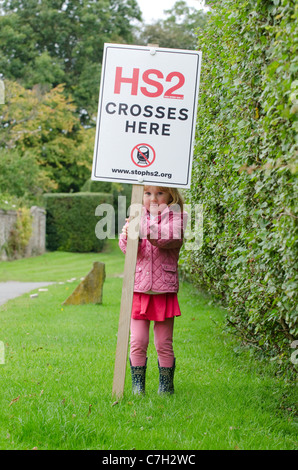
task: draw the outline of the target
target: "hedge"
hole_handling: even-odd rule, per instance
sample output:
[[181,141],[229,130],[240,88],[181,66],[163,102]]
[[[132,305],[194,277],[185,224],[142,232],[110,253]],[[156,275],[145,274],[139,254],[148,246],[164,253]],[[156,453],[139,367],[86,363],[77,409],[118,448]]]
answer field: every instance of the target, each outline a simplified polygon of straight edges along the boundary
[[[99,181],[88,179],[84,184],[81,189],[81,191],[93,192],[97,192],[112,193],[113,197],[113,203],[115,214],[115,233],[120,233],[125,222],[125,217],[124,219],[122,215],[124,211],[127,216],[128,212],[128,209],[131,203],[131,198],[132,186],[131,184]],[[124,202],[119,200],[119,197],[125,197]],[[121,213],[119,216],[119,210],[120,209]]]
[[195,251],[184,251],[182,267],[198,287],[210,290],[227,310],[227,324],[249,345],[253,345],[264,354],[286,366],[287,370],[293,368],[291,357],[291,343],[298,338],[297,295],[298,290],[297,273],[297,108],[297,9],[293,0],[224,0],[217,2],[210,13],[204,30],[198,33],[198,47],[203,55],[192,185],[186,196],[187,204],[204,204],[204,233],[202,249]]
[[48,250],[53,251],[57,250],[71,252],[100,252],[104,244],[104,240],[98,239],[95,234],[95,228],[99,219],[95,215],[95,210],[98,205],[104,203],[113,205],[113,198],[111,194],[99,193],[90,193],[81,192],[77,193],[48,193],[44,195],[47,214],[46,225],[46,245]]

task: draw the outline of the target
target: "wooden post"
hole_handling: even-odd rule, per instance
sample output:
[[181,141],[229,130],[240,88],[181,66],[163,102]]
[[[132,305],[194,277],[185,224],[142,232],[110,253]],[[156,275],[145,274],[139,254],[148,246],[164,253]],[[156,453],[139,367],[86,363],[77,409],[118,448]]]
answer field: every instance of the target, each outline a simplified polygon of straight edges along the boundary
[[133,185],[132,191],[130,217],[134,219],[134,223],[129,227],[128,233],[127,246],[125,258],[124,275],[123,281],[121,303],[119,321],[116,353],[113,384],[113,394],[118,398],[123,397],[127,360],[127,356],[129,340],[130,324],[134,285],[135,271],[139,237],[135,235],[139,233],[139,225],[141,214],[144,188],[143,185]]
[[[131,316],[133,295],[136,263],[139,237],[136,237],[134,231],[139,232],[139,224],[141,216],[144,189],[143,185],[133,185],[132,192],[130,217],[134,218],[134,224],[128,232],[128,236],[124,270],[124,277],[123,281],[121,302],[117,342],[116,354],[113,384],[113,395],[120,399],[123,395],[124,389],[126,368]],[[158,48],[159,44],[148,44],[148,47]]]

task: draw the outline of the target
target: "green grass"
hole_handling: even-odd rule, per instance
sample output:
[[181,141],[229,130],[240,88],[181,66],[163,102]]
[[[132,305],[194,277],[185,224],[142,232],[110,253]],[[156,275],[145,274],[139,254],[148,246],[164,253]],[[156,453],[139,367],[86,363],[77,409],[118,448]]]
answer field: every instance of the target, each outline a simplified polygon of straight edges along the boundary
[[124,258],[119,252],[117,240],[110,240],[108,245],[106,245],[103,253],[89,253],[85,254],[60,252],[48,252],[40,256],[22,259],[12,262],[0,262],[0,282],[8,281],[31,281],[35,282],[44,281],[65,281],[75,277],[79,278],[87,274],[95,261],[101,261],[106,263],[106,271],[107,275],[116,275],[123,272]]
[[[0,449],[74,449],[135,450],[258,449],[297,449],[297,437],[298,423],[292,411],[296,389],[274,376],[270,363],[257,361],[223,330],[224,312],[210,302],[209,296],[198,292],[189,284],[182,282],[179,295],[183,315],[175,321],[174,347],[177,363],[175,378],[175,395],[167,397],[157,396],[158,370],[152,330],[148,356],[146,396],[132,396],[129,366],[127,370],[124,398],[114,405],[112,387],[121,293],[124,258],[114,242],[110,243],[104,254],[49,253],[35,258],[0,263],[0,280],[65,281],[65,284],[54,284],[33,299],[27,294],[15,299],[0,307],[0,339],[5,345],[5,364],[0,365],[1,388],[0,405]],[[63,302],[79,281],[67,282],[71,278],[84,276],[91,268],[93,261],[105,261],[107,274],[102,305],[62,306]]]

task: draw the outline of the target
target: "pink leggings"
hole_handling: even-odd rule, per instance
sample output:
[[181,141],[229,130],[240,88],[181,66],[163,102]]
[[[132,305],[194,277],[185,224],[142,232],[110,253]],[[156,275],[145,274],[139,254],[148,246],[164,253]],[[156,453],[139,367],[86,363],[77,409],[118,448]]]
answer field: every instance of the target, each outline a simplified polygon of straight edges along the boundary
[[[174,318],[169,318],[162,322],[154,322],[154,343],[158,355],[159,365],[162,367],[172,367],[174,362],[173,341],[173,334]],[[141,320],[131,319],[130,355],[131,365],[134,366],[144,366],[146,362],[148,343],[149,345],[149,336],[150,320]]]

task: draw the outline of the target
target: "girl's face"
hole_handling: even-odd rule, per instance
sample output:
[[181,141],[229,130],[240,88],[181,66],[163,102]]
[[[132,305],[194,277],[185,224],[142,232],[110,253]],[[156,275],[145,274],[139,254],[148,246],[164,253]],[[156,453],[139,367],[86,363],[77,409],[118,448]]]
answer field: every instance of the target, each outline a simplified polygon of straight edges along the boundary
[[157,215],[158,213],[158,207],[161,212],[165,208],[163,207],[159,208],[160,205],[168,205],[170,201],[171,197],[169,193],[162,190],[159,187],[155,186],[147,186],[145,189],[144,193],[143,202],[146,209],[153,215]]

